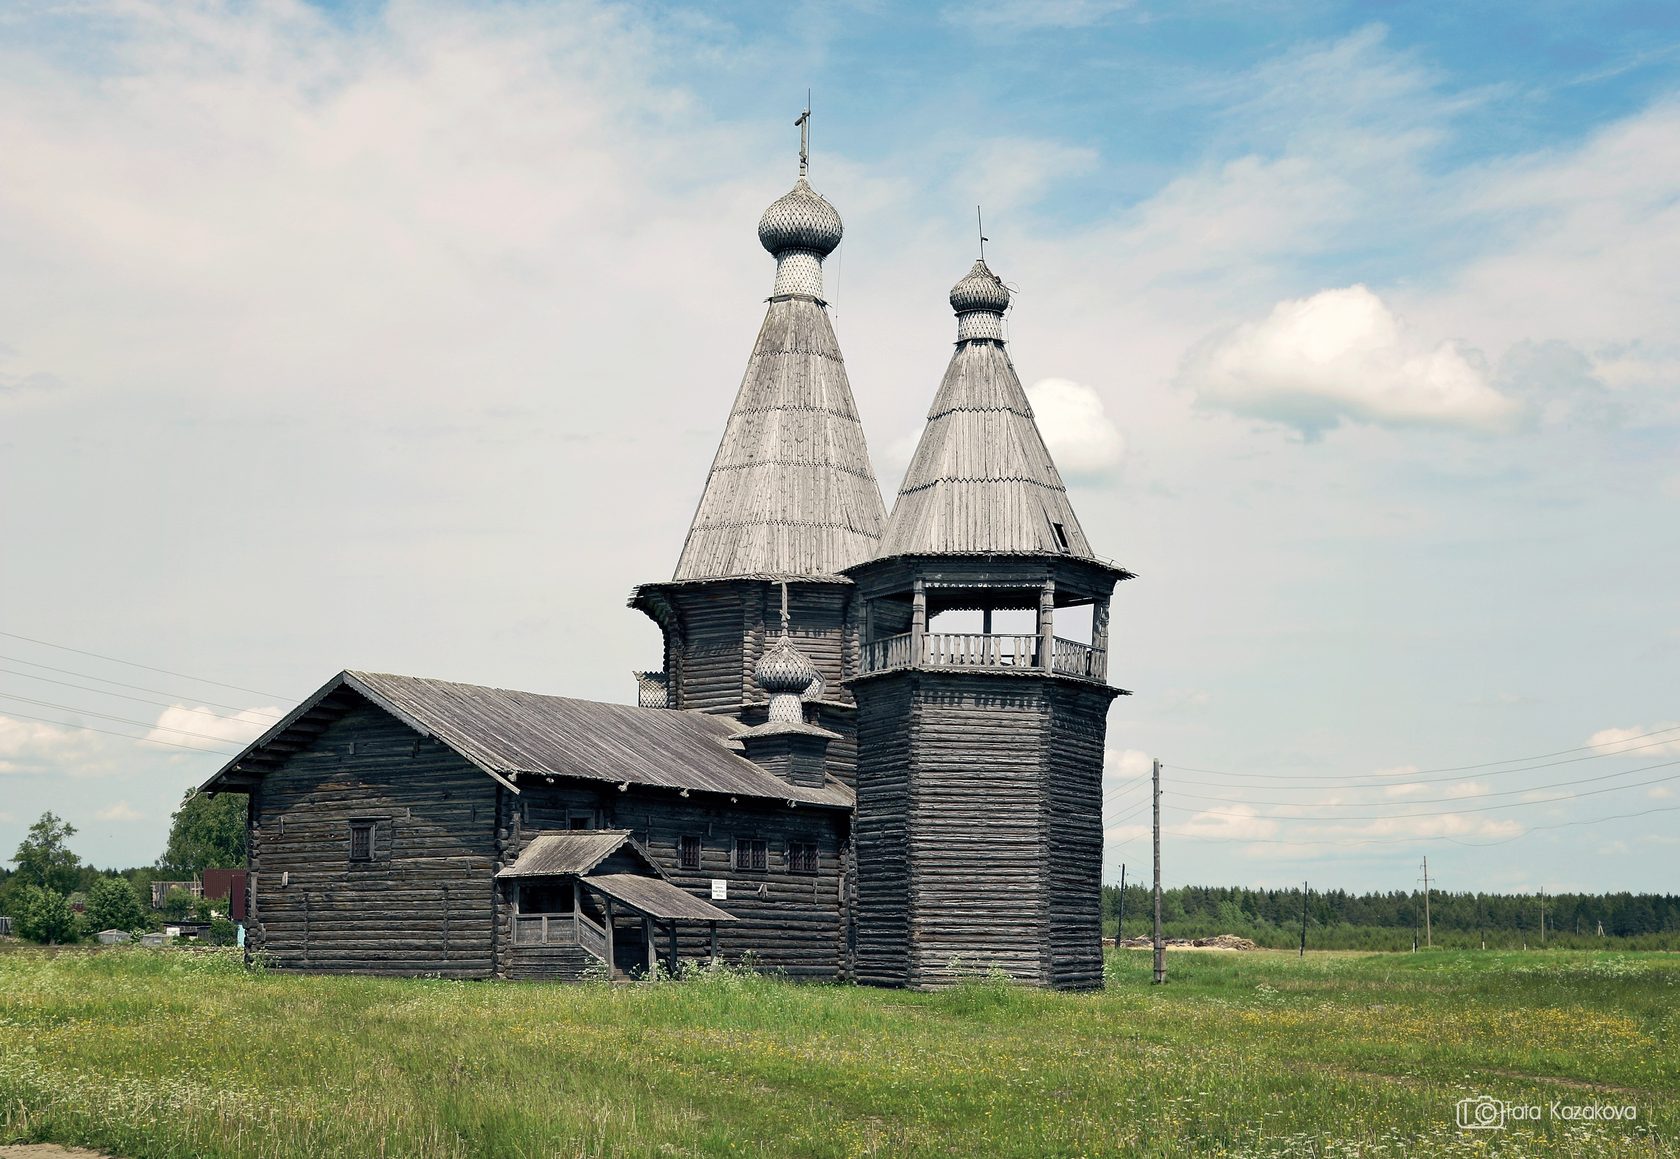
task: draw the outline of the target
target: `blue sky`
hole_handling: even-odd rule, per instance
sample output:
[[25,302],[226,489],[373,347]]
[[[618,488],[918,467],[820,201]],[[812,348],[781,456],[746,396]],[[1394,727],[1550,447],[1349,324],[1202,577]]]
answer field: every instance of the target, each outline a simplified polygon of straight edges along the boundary
[[[239,739],[345,666],[625,700],[658,635],[621,603],[631,584],[668,576],[762,310],[771,272],[752,225],[792,178],[798,108],[815,93],[813,180],[846,217],[846,242],[828,265],[836,325],[888,503],[951,346],[945,291],[973,259],[973,205],[984,203],[993,264],[1017,289],[1012,350],[1096,549],[1140,573],[1117,600],[1115,679],[1135,692],[1110,717],[1110,862],[1145,860],[1138,779],[1153,756],[1169,765],[1168,880],[1406,889],[1424,852],[1448,889],[1671,889],[1680,856],[1680,752],[1680,331],[1680,14],[1672,5],[1174,4],[1049,0],[956,5],[34,4],[0,12],[0,352],[0,644],[0,852],[46,807],[70,816],[95,862],[144,863],[160,851],[169,806]],[[52,643],[267,693],[124,667]]]

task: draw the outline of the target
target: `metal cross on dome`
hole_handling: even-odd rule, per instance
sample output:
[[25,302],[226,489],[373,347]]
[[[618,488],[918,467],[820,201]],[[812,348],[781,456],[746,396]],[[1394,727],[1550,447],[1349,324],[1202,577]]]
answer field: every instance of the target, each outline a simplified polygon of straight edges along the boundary
[[808,170],[809,138],[809,126],[811,114],[810,103],[810,94],[808,89],[806,107],[794,124],[801,130],[801,141],[799,157],[799,174],[801,178],[807,177]]

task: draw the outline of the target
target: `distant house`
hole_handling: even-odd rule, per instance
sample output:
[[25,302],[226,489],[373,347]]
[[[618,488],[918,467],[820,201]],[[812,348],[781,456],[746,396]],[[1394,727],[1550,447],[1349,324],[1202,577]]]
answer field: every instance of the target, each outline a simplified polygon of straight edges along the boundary
[[229,902],[228,916],[235,923],[245,922],[247,910],[247,870],[215,868],[204,870],[201,876],[202,897],[212,900],[225,899]]
[[151,886],[151,905],[153,909],[162,909],[169,893],[177,890],[185,892],[195,898],[203,897],[203,886],[197,879],[187,881],[152,881]]
[[132,941],[132,935],[126,931],[114,929],[108,929],[97,932],[96,939],[100,944],[110,945],[115,944],[124,944]]
[[0,915],[0,936],[12,936],[12,917]]

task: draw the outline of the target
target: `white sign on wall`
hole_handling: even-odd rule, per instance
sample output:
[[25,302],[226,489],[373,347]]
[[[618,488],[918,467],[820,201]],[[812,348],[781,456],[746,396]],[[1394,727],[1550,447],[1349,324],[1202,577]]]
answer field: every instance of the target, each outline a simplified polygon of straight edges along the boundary
[[711,899],[715,901],[720,900],[727,900],[727,879],[711,879]]

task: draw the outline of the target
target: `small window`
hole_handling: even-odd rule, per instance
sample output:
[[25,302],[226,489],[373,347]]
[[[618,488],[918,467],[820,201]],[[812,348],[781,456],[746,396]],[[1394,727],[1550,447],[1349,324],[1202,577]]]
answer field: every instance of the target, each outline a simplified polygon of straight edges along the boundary
[[790,872],[804,874],[817,874],[819,870],[819,858],[817,845],[813,843],[793,842],[788,846],[788,864]]
[[753,871],[762,872],[768,870],[768,843],[766,839],[737,837],[735,851],[735,866],[738,871]]
[[349,861],[369,861],[373,860],[375,822],[370,821],[351,821],[349,829]]
[[1064,552],[1069,551],[1069,541],[1063,524],[1059,523],[1051,523],[1058,550]]
[[698,870],[701,865],[701,838],[697,835],[681,835],[678,840],[678,858],[679,868],[686,870]]
[[593,813],[571,813],[568,817],[568,827],[572,830],[591,830],[595,828]]

